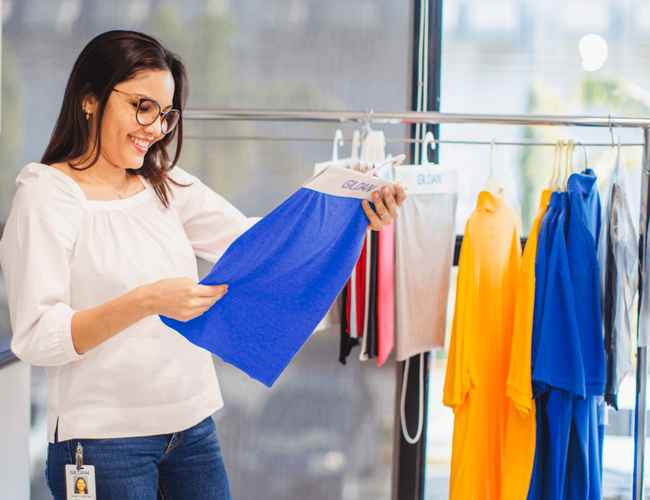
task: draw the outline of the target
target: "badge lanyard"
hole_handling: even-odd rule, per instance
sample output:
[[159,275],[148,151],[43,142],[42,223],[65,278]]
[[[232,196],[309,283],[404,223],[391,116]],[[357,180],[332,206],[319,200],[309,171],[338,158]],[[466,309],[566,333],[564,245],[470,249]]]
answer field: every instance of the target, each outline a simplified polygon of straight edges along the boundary
[[84,465],[83,460],[83,447],[78,441],[75,456],[75,460],[76,464],[66,464],[65,468],[67,500],[96,500],[95,475],[95,469],[93,465]]

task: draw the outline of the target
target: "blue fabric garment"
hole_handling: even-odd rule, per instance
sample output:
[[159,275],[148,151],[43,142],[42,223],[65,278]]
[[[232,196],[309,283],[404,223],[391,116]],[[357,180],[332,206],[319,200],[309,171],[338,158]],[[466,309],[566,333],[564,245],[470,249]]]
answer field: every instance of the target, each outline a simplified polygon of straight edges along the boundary
[[[543,313],[547,279],[547,271],[553,239],[554,228],[560,205],[559,193],[553,192],[540,226],[535,264],[535,294],[533,318],[531,364],[534,368],[536,355],[539,349],[539,342]],[[548,447],[549,439],[545,413],[548,397],[548,393],[544,384],[537,384],[533,379],[533,394],[536,401],[536,442],[533,469],[528,495],[528,500],[542,499],[544,491],[544,472],[547,468]]]
[[568,226],[567,243],[569,266],[575,294],[575,311],[578,322],[583,359],[585,381],[587,394],[595,396],[604,394],[606,378],[605,348],[602,327],[601,291],[600,267],[598,261],[597,249],[601,223],[601,205],[596,183],[596,178],[592,170],[588,169],[581,173],[572,174],[568,181],[568,188],[571,215]]
[[[548,266],[552,245],[555,225],[560,206],[560,193],[553,192],[540,226],[535,264],[535,297],[533,319],[531,363],[533,369],[539,346],[539,341],[545,300]],[[533,392],[536,402],[536,444],[533,469],[528,496],[528,500],[535,500],[544,498],[544,472],[547,468],[548,450],[549,439],[545,411],[548,400],[548,393],[545,384],[537,384],[533,379]]]
[[599,474],[601,486],[602,486],[603,476],[603,454],[605,434],[606,427],[605,418],[605,413],[607,410],[605,406],[605,400],[597,401],[597,413],[598,435],[598,447],[599,469]]
[[546,388],[560,389],[580,397],[585,397],[585,385],[583,364],[576,313],[575,296],[569,266],[565,230],[569,216],[569,202],[567,193],[555,193],[555,199],[550,201],[555,204],[556,215],[549,226],[550,249],[545,266],[546,277],[539,320],[537,331],[533,330],[535,350],[532,361],[532,377],[538,393]]
[[[302,187],[232,243],[223,256],[200,283],[207,285],[229,284],[229,292],[201,316],[185,322],[162,316],[161,320],[193,343],[206,349],[269,387],[274,383],[317,326],[345,284],[359,256],[368,223],[360,199],[335,195]],[[348,182],[343,188],[370,191],[372,187],[388,184],[373,178],[371,184]]]
[[586,399],[576,401],[574,407],[574,423],[575,429],[572,437],[579,446],[572,446],[569,452],[569,463],[578,463],[587,470],[578,473],[569,473],[568,478],[571,483],[568,499],[588,498],[590,500],[599,500],[601,493],[601,467],[599,433],[598,403],[604,394],[606,379],[606,360],[604,339],[602,330],[601,285],[601,274],[598,259],[598,240],[601,228],[601,205],[594,170],[588,169],[583,172],[569,176],[568,187],[571,214],[567,235],[567,246],[571,279],[574,285],[575,309],[579,329],[581,349],[583,358]]
[[535,276],[543,286],[538,318],[537,285],[533,336],[533,377],[538,411],[537,430],[538,437],[534,470],[528,498],[550,500],[599,500],[601,493],[601,455],[602,438],[599,432],[598,403],[602,398],[605,379],[605,359],[600,317],[601,281],[597,258],[598,235],[600,230],[600,203],[592,170],[579,174],[574,174],[569,178],[568,193],[560,193],[555,196],[556,214],[549,225],[550,235],[545,247],[549,252],[541,255],[545,262],[536,268],[546,273],[545,277]]
[[[543,309],[546,290],[548,261],[551,253],[552,239],[553,232],[560,205],[559,193],[555,192],[551,196],[548,207],[540,225],[535,265],[535,293],[533,317],[531,358],[531,366],[534,366],[536,355],[538,351]],[[543,389],[533,384],[533,393],[534,395]]]
[[[552,212],[547,224],[542,222],[536,260],[536,299],[534,312],[532,374],[538,413],[537,426],[537,448],[528,500],[565,500],[567,491],[572,491],[574,484],[571,479],[586,475],[586,452],[581,456],[582,442],[575,439],[574,405],[577,398],[585,398],[585,387],[581,348],[575,309],[575,297],[569,269],[566,234],[569,215],[569,201],[567,193],[554,193],[551,199]],[[569,452],[571,448],[576,462],[569,465]],[[543,286],[543,290],[538,290],[538,283]]]

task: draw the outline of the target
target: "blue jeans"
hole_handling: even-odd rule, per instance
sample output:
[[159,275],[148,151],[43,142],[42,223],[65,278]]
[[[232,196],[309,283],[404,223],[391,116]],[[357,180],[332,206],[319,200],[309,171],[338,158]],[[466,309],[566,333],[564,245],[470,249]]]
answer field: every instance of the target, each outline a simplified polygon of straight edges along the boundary
[[189,429],[177,433],[140,437],[97,439],[72,439],[55,443],[48,443],[48,452],[45,470],[46,480],[55,500],[66,500],[65,464],[75,464],[74,457],[77,442],[82,443],[84,463],[95,466],[97,500],[231,500],[227,475],[222,457],[215,422],[209,417]]

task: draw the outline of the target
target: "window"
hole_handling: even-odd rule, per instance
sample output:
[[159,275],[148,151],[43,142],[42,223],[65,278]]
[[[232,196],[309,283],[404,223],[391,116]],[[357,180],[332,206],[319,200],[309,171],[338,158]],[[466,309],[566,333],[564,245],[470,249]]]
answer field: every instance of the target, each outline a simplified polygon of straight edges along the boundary
[[[183,58],[190,72],[190,107],[399,111],[408,107],[411,15],[409,2],[293,1],[289,2],[126,0],[112,2],[59,0],[43,3],[35,0],[5,1],[3,57],[3,129],[0,138],[4,164],[0,186],[0,209],[6,218],[15,187],[14,179],[22,165],[40,158],[54,126],[71,66],[84,45],[96,34],[117,27],[150,33]],[[345,367],[338,363],[338,333],[333,329],[317,332],[271,391],[215,359],[226,407],[215,416],[234,498],[300,499],[304,500],[390,498],[395,367],[361,364],[352,356]],[[312,174],[313,162],[330,159],[335,127],[304,124],[272,124],[245,122],[216,123],[188,121],[181,166],[195,174],[249,215],[263,215],[288,195]],[[49,498],[43,473],[46,453],[44,370],[33,368],[33,500]],[[386,128],[388,139],[403,139],[406,128]],[[342,155],[349,151],[351,128],[343,127],[345,143]],[[403,143],[389,145],[394,155],[404,150]],[[210,267],[202,261],[200,271],[203,275]],[[8,314],[5,307],[0,318],[7,324]]]
[[[495,8],[503,2],[486,2],[483,9],[474,8],[480,1],[446,0],[444,4],[441,111],[461,113],[487,113],[640,116],[648,113],[647,82],[650,74],[642,46],[623,35],[637,31],[647,18],[643,2],[618,3],[607,0],[588,1],[510,2],[509,8]],[[497,146],[491,158],[489,145],[441,145],[440,162],[445,165],[456,165],[464,174],[456,230],[461,234],[467,219],[474,208],[477,194],[485,184],[491,163],[497,177],[505,187],[509,203],[521,212],[524,235],[528,232],[537,208],[540,193],[550,176],[554,148],[525,146]],[[632,486],[635,374],[630,374],[621,387],[619,412],[610,411],[604,446],[604,499],[630,498]],[[426,474],[427,480],[426,499],[446,499],[454,415],[441,405],[446,355],[445,350],[435,353],[431,371]],[[519,127],[452,124],[441,126],[441,138],[450,140],[503,141],[527,141],[553,142],[561,137],[585,142],[610,143],[608,129],[541,127]],[[601,188],[613,169],[614,151],[611,147],[577,147],[573,160],[577,166],[589,165],[597,171]],[[623,167],[630,180],[629,196],[635,222],[639,220],[641,147],[625,147],[622,156]],[[642,133],[637,130],[615,130],[622,142],[642,142]],[[513,26],[525,26],[524,44],[509,36]],[[485,38],[477,26],[491,27],[503,35]],[[473,12],[469,30],[460,29],[464,12]],[[453,281],[449,309],[452,318],[455,285]]]

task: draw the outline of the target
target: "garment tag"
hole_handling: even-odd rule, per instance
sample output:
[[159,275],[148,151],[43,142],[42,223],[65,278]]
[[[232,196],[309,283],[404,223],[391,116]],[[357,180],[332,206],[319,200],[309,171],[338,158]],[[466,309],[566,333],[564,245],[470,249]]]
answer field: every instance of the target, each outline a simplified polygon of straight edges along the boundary
[[83,465],[79,470],[75,464],[69,464],[65,466],[66,474],[66,482],[67,500],[97,500],[95,485],[95,468],[91,465]]

